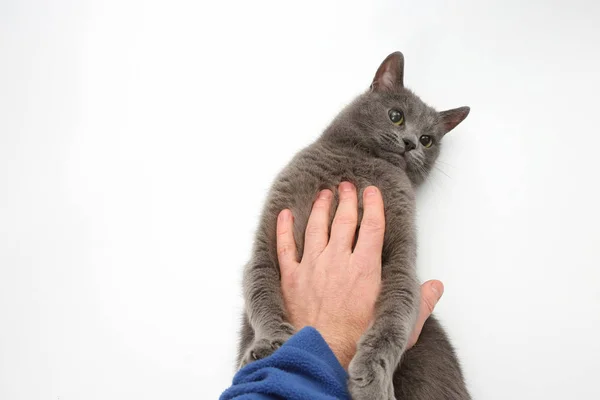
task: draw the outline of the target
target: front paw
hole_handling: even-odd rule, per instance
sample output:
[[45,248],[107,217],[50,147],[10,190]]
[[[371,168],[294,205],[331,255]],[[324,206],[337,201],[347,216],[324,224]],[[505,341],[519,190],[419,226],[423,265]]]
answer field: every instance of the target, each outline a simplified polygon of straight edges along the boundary
[[393,382],[393,369],[386,360],[376,357],[359,357],[354,358],[350,364],[349,369],[349,382],[348,387],[353,400],[395,400]]
[[252,362],[267,357],[284,344],[294,332],[294,328],[290,324],[284,323],[276,332],[269,337],[262,337],[256,338],[246,351],[241,361],[239,369]]

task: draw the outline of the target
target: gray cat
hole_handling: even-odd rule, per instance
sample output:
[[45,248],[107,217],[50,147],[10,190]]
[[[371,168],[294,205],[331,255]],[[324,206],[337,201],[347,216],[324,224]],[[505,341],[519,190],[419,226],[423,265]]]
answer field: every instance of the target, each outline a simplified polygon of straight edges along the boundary
[[[245,307],[238,359],[240,366],[269,355],[296,331],[288,322],[280,289],[280,278],[276,250],[276,220],[280,211],[288,207],[294,214],[294,233],[300,258],[302,256],[304,233],[313,202],[321,189],[329,188],[335,193],[340,182],[346,180],[355,184],[359,192],[359,222],[362,215],[362,190],[369,185],[377,186],[382,192],[385,205],[386,229],[382,257],[382,286],[376,307],[375,322],[360,339],[355,356],[349,366],[349,390],[354,400],[400,399],[470,399],[455,352],[442,328],[433,316],[428,319],[415,346],[405,351],[419,309],[420,287],[416,275],[415,187],[424,181],[438,156],[442,137],[468,116],[469,108],[465,107],[439,112],[428,106],[403,85],[404,58],[401,52],[388,55],[379,68],[369,90],[358,97],[339,114],[316,142],[299,152],[277,177],[269,194],[256,235],[252,256],[244,271],[244,285]],[[337,207],[337,194],[332,208]]]

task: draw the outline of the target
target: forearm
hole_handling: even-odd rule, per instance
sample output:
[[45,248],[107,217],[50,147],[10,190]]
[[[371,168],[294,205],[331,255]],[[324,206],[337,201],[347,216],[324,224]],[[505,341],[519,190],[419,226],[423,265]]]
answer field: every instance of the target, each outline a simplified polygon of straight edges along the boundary
[[327,344],[318,332],[314,328],[306,327],[290,338],[283,346],[270,356],[247,365],[238,372],[234,378],[232,386],[221,395],[220,400],[236,399],[240,400],[291,399],[289,400],[310,398],[315,400],[336,399],[349,399],[347,388],[347,374]]

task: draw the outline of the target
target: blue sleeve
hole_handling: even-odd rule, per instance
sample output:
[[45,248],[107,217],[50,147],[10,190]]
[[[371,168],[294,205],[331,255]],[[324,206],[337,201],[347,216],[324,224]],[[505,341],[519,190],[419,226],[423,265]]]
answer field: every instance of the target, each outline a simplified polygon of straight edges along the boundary
[[220,400],[259,400],[282,399],[296,400],[305,399],[317,400],[350,399],[347,387],[347,374],[327,344],[317,330],[311,327],[306,327],[294,335],[280,348],[270,356],[247,365],[235,375],[232,386],[221,395]]

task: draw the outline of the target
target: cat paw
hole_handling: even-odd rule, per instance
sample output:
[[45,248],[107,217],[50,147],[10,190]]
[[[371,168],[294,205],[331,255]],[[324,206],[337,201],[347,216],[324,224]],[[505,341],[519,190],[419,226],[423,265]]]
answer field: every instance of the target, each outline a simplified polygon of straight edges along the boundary
[[284,323],[277,332],[268,338],[258,338],[250,345],[241,361],[239,369],[252,362],[266,357],[270,355],[285,343],[294,332],[294,328],[290,324]]
[[386,361],[382,359],[364,362],[359,359],[351,362],[349,368],[349,380],[348,387],[352,400],[395,400],[393,381],[393,370],[389,368]]

